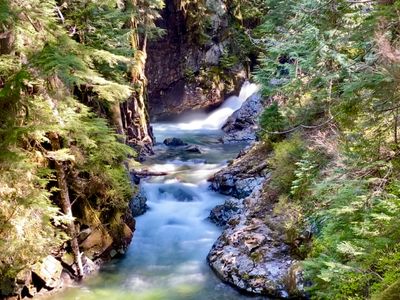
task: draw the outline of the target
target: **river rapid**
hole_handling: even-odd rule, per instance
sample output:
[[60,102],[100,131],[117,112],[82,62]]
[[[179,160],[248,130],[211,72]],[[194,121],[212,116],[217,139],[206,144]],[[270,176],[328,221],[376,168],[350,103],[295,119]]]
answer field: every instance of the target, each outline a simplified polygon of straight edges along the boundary
[[[149,170],[160,172],[168,172],[168,176],[156,177],[142,181],[140,188],[147,199],[148,211],[143,215],[136,218],[136,229],[132,243],[124,257],[106,264],[99,273],[86,280],[81,285],[69,288],[60,294],[54,295],[50,299],[69,300],[121,300],[131,299],[150,300],[170,300],[191,299],[195,300],[226,299],[230,300],[255,298],[238,292],[218,279],[207,265],[206,258],[208,252],[222,231],[207,219],[212,208],[223,203],[226,197],[210,190],[206,179],[219,170],[242,149],[247,145],[243,144],[221,144],[219,139],[223,133],[219,129],[224,120],[244,102],[256,89],[255,85],[245,84],[239,97],[230,98],[220,109],[206,116],[197,115],[195,120],[186,118],[176,123],[153,124],[154,132],[158,142],[154,149],[156,154],[144,163]],[[182,147],[168,147],[161,143],[166,137],[177,137],[200,148],[201,153],[186,152]]]

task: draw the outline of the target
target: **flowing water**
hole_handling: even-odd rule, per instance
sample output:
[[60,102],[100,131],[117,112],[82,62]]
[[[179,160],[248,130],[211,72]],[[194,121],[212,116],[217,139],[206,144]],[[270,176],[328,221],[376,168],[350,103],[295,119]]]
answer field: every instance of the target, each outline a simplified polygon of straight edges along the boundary
[[186,299],[206,300],[211,299],[247,299],[251,297],[242,295],[232,288],[222,283],[212,272],[206,263],[206,256],[213,243],[221,233],[221,229],[209,222],[207,218],[212,208],[225,200],[224,196],[211,191],[206,179],[221,168],[246,145],[241,144],[231,145],[222,145],[218,140],[222,133],[218,129],[221,125],[215,126],[217,114],[218,122],[223,121],[235,110],[254,89],[254,85],[245,85],[240,96],[233,99],[208,117],[201,120],[171,124],[154,124],[154,130],[157,140],[161,141],[166,137],[178,137],[201,148],[202,154],[184,152],[183,149],[167,147],[160,143],[155,146],[156,155],[145,163],[151,170],[168,172],[168,176],[153,178],[141,183],[141,189],[147,197],[149,209],[144,215],[136,218],[136,229],[132,243],[123,259],[113,261],[105,266],[100,273],[85,281],[83,285],[71,288],[62,293],[52,297],[52,299],[112,300],[127,299],[175,300]]

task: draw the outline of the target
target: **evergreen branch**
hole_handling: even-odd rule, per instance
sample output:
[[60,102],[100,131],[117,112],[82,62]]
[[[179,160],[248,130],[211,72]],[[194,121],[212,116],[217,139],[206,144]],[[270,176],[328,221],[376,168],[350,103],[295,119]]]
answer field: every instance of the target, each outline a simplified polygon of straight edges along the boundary
[[279,135],[283,135],[296,131],[300,129],[316,129],[324,126],[328,124],[334,120],[334,119],[333,115],[331,118],[320,124],[316,125],[308,125],[300,124],[290,129],[283,131],[277,131],[271,132],[266,130],[262,128],[260,128],[260,130],[268,134]]

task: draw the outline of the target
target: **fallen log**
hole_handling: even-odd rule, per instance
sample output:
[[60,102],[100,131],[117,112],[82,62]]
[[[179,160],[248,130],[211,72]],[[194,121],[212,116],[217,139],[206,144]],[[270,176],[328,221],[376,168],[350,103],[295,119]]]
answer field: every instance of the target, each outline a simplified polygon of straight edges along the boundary
[[131,174],[136,176],[139,177],[144,177],[161,176],[165,176],[169,174],[166,172],[157,172],[145,170],[141,170],[139,171],[132,171]]

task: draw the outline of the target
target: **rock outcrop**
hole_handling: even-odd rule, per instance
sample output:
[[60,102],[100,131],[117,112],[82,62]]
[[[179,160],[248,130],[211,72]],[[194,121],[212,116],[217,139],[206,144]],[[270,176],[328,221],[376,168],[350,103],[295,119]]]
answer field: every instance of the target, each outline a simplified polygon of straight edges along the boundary
[[162,17],[158,25],[167,32],[161,39],[150,42],[148,46],[148,56],[146,74],[149,81],[149,98],[150,114],[153,119],[181,113],[188,110],[207,108],[221,104],[226,97],[238,91],[248,74],[246,66],[239,62],[227,69],[220,65],[221,58],[230,51],[232,42],[229,32],[229,14],[227,3],[222,0],[210,0],[206,1],[211,26],[203,34],[210,36],[205,42],[200,40],[191,29],[188,18],[184,10],[177,1],[167,0],[165,8],[161,13]]
[[264,107],[263,101],[262,97],[260,93],[256,93],[251,96],[245,101],[240,109],[236,111],[231,115],[221,129],[226,133],[222,138],[223,143],[239,142],[248,141],[252,141],[256,140],[256,132],[258,129],[258,118],[262,112]]
[[226,195],[229,195],[238,198],[244,198],[250,195],[255,188],[261,186],[265,180],[269,177],[266,159],[265,160],[267,150],[263,146],[262,144],[258,144],[254,147],[250,147],[247,151],[240,154],[227,168],[223,169],[210,178],[212,189]]
[[234,222],[234,218],[238,217],[241,213],[243,213],[244,208],[243,199],[231,198],[227,200],[226,200],[224,204],[216,206],[210,213],[209,219],[214,223],[218,225],[219,226],[223,226],[223,227],[227,226],[227,225],[229,221]]
[[268,166],[264,161],[268,154],[268,149],[261,144],[257,144],[242,154],[226,168],[217,173],[212,179],[212,186],[215,190],[241,198],[227,200],[224,204],[213,209],[210,215],[210,219],[219,225],[225,226],[225,230],[214,244],[207,257],[209,264],[216,274],[224,281],[244,291],[257,294],[286,298],[294,297],[300,299],[304,292],[302,273],[298,259],[292,254],[290,245],[285,242],[285,235],[281,228],[284,221],[282,217],[273,213],[274,203],[265,198],[265,191],[268,190],[269,178]]

